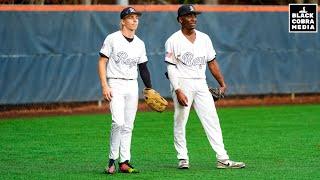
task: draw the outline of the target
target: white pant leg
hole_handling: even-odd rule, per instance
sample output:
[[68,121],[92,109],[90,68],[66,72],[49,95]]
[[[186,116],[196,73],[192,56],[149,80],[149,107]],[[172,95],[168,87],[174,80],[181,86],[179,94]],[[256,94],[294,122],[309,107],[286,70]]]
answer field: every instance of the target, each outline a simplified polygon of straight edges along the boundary
[[[180,159],[189,159],[188,154],[186,136],[186,125],[188,120],[189,114],[193,99],[193,95],[191,89],[190,90],[186,84],[184,84],[181,88],[185,95],[187,96],[188,100],[188,105],[187,107],[183,106],[180,105],[177,99],[177,97],[174,91],[172,92],[172,96],[174,104],[174,145],[177,152],[177,158]],[[182,81],[181,78],[180,81]]]
[[125,98],[122,86],[123,86],[123,83],[119,80],[115,79],[111,79],[107,81],[112,90],[112,99],[109,104],[111,113],[112,115],[112,122],[110,136],[110,146],[109,159],[113,159],[115,160],[119,158],[119,153],[121,136],[120,131],[122,128],[125,122],[124,117]]
[[198,89],[197,93],[195,94],[194,101],[194,107],[201,122],[204,128],[206,134],[211,146],[216,153],[217,160],[218,159],[229,159],[229,158],[226,151],[224,147],[223,138],[218,116],[213,99],[208,89],[208,87],[205,81],[206,80],[198,80],[201,82],[197,83]]
[[121,130],[120,135],[121,133],[120,152],[120,162],[125,162],[123,161],[129,160],[130,162],[131,156],[131,147],[132,131],[134,126],[134,122],[137,110],[138,104],[138,82],[135,80],[128,80],[126,90],[127,90],[125,98],[125,102],[124,113],[125,111],[124,118],[124,125]]

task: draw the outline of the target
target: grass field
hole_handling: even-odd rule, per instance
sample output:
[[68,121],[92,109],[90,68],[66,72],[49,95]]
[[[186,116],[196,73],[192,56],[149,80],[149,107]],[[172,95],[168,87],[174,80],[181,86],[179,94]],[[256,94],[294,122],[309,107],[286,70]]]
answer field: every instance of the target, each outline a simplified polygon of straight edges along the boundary
[[222,108],[218,110],[226,148],[231,158],[246,162],[247,168],[238,170],[219,170],[215,168],[215,154],[211,149],[195,112],[191,112],[187,128],[187,135],[191,166],[190,170],[178,170],[175,150],[173,144],[173,112],[158,113],[152,112],[141,112],[137,114],[132,144],[132,163],[142,172],[138,174],[116,174],[111,176],[102,173],[107,161],[109,132],[111,119],[109,115],[84,115],[29,118],[21,118],[6,120],[0,120],[0,179],[320,179],[320,170],[319,166],[320,154],[320,105],[299,105],[294,106],[253,107],[231,108]]

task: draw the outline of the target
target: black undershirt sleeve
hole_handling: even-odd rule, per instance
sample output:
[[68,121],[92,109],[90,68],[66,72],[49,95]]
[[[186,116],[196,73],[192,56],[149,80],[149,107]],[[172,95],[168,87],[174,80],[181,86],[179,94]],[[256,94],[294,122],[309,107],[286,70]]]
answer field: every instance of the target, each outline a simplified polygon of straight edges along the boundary
[[146,88],[152,88],[151,79],[150,80],[150,75],[149,71],[147,67],[147,62],[143,62],[145,63],[138,64],[140,75],[143,82],[144,83]]
[[99,55],[102,57],[109,58],[107,56],[100,52],[99,51]]
[[216,58],[215,56],[212,60],[208,61],[208,63],[217,59]]

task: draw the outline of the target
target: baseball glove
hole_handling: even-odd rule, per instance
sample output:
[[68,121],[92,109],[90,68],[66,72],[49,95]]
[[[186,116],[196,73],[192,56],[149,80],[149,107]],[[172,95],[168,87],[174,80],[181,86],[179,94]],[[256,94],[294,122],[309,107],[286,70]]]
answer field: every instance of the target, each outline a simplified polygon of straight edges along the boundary
[[218,101],[219,99],[224,98],[224,94],[222,93],[221,92],[219,88],[215,88],[209,87],[209,90],[212,95],[212,96],[214,100],[214,101]]
[[145,88],[143,92],[145,101],[148,106],[152,109],[158,112],[163,112],[166,108],[168,104],[168,103],[158,92],[151,88]]

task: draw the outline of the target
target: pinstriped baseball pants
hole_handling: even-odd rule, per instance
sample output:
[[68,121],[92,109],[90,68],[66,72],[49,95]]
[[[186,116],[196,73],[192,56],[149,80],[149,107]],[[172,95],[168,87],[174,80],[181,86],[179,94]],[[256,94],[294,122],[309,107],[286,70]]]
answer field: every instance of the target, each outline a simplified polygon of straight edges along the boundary
[[110,102],[110,109],[112,116],[112,122],[110,136],[110,146],[109,159],[117,160],[120,155],[120,163],[131,159],[131,155],[130,151],[131,149],[131,145],[132,131],[134,126],[134,122],[137,110],[138,104],[138,84],[137,80],[112,79],[108,79],[108,83],[112,90],[112,99]]
[[174,103],[174,143],[177,154],[177,159],[189,159],[188,154],[186,136],[186,125],[189,117],[190,109],[192,104],[201,122],[206,134],[210,144],[212,148],[216,153],[216,159],[229,159],[227,152],[224,147],[223,139],[218,116],[216,110],[215,106],[214,101],[208,89],[207,83],[205,79],[189,79],[179,78],[179,85],[182,90],[188,98],[188,107],[181,106],[178,102],[176,95],[174,91],[172,91],[172,95]]

